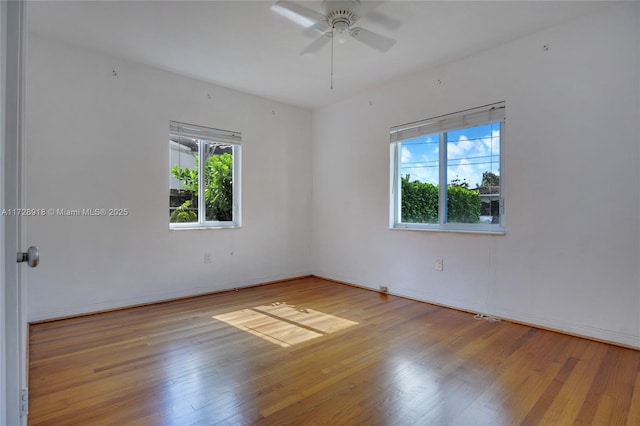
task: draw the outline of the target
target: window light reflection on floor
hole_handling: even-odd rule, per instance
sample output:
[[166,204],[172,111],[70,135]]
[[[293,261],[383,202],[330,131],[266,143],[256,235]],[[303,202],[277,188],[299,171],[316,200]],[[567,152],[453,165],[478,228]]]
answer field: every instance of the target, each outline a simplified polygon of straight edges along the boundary
[[287,347],[325,335],[357,324],[359,323],[310,309],[289,305],[285,302],[275,302],[269,305],[253,307],[211,317],[283,347]]

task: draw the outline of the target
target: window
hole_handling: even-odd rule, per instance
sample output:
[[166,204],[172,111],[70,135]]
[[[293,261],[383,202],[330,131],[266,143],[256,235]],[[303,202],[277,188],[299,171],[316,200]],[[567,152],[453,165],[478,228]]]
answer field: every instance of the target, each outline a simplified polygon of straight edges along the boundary
[[423,229],[471,232],[504,233],[504,221],[502,189],[504,183],[501,177],[501,154],[504,143],[505,104],[499,103],[392,128],[390,132],[391,150],[391,200],[390,227],[401,229]]
[[170,229],[176,229],[240,227],[240,171],[241,137],[240,133],[208,128],[171,121],[169,144],[170,151],[169,214]]

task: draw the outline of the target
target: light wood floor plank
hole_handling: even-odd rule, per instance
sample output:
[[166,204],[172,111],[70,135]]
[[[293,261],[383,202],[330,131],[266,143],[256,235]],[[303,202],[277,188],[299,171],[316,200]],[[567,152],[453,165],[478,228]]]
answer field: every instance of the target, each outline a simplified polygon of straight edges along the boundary
[[640,352],[507,322],[478,321],[470,314],[311,277],[280,283],[34,325],[30,326],[30,425],[355,425],[569,425],[640,425]]

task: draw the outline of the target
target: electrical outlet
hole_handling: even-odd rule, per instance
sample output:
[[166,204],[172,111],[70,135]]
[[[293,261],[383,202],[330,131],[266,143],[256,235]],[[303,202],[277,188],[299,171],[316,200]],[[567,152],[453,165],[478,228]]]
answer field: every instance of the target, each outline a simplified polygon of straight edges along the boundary
[[380,286],[379,289],[379,291],[383,293],[387,293],[388,291],[388,287],[386,286]]
[[20,392],[20,416],[25,418],[28,414],[29,410],[29,404],[28,389],[21,389]]
[[436,259],[434,265],[434,269],[437,271],[442,272],[443,270],[443,259]]
[[204,263],[207,264],[212,262],[212,254],[209,252],[205,252],[204,255]]

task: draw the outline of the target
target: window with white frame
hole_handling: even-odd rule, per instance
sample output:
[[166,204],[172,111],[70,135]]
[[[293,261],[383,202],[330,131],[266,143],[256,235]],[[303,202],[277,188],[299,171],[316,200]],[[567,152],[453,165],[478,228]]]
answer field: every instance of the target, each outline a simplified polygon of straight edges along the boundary
[[171,121],[170,126],[169,149],[170,149],[169,180],[169,221],[171,229],[239,227],[241,219],[240,184],[241,133],[227,131]]
[[409,229],[446,230],[466,232],[504,233],[504,199],[502,191],[504,183],[501,173],[504,142],[505,104],[502,102],[391,128],[390,132],[391,152],[390,228]]

